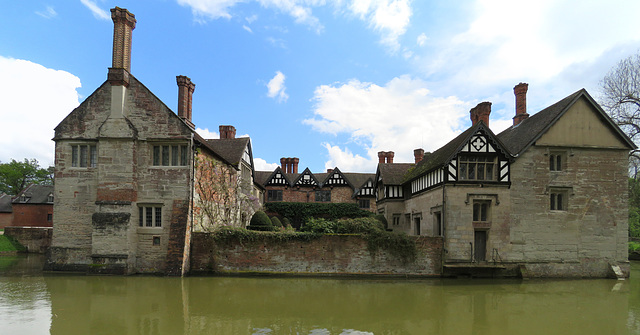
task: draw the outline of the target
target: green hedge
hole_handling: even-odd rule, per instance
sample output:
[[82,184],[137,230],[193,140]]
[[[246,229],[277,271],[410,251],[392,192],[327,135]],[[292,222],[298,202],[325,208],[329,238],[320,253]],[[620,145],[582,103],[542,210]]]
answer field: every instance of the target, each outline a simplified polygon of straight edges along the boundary
[[373,215],[371,212],[360,209],[356,203],[309,203],[287,202],[269,202],[264,204],[265,211],[276,214],[281,217],[288,218],[294,227],[300,228],[305,221],[309,218],[321,218],[329,220],[336,220],[344,218],[351,218],[368,217]]

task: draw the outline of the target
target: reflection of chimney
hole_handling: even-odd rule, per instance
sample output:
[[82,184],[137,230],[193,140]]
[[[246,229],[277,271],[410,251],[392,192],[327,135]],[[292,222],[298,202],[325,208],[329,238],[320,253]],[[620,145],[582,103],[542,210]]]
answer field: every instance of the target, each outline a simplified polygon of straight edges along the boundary
[[529,118],[529,114],[527,113],[526,100],[526,94],[528,90],[528,83],[520,83],[514,87],[515,100],[516,106],[516,114],[513,118],[513,126],[517,125],[525,119]]
[[414,152],[415,164],[417,164],[421,161],[423,160],[425,152],[424,153],[424,149],[420,148],[419,149],[415,149]]
[[298,173],[298,170],[299,158],[294,158],[296,157],[292,158],[292,164],[293,166],[292,173]]
[[491,111],[491,102],[481,102],[475,107],[470,110],[470,117],[472,122],[472,126],[476,125],[478,121],[482,121],[489,128],[489,118]]
[[236,130],[234,126],[228,125],[220,125],[219,127],[220,139],[234,139],[236,134]]
[[192,83],[189,77],[183,76],[178,76],[176,77],[178,88],[179,86],[178,95],[178,116],[186,122],[191,128],[195,128],[195,126],[192,122],[192,99],[193,93],[195,89],[195,84]]
[[135,16],[126,9],[116,7],[111,10],[111,16],[114,23],[113,48],[112,55],[112,67],[109,68],[108,79],[111,85],[128,86],[131,61],[132,32],[136,24]]

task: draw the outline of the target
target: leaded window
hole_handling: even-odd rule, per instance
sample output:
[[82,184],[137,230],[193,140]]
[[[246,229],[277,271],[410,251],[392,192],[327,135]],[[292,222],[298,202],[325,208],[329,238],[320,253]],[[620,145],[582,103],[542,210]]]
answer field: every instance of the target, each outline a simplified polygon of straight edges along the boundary
[[152,166],[188,166],[188,157],[189,150],[187,145],[154,145],[152,151]]
[[142,205],[138,207],[139,209],[139,227],[145,227],[149,228],[156,227],[162,227],[162,205]]
[[267,193],[267,201],[269,202],[278,201],[282,201],[283,199],[283,191],[281,190],[268,190]]
[[462,155],[458,158],[459,164],[459,179],[462,180],[488,181],[492,181],[496,180],[497,162],[497,156],[464,155]]
[[315,191],[315,201],[318,202],[331,202],[331,191],[319,190],[320,191]]
[[97,163],[97,150],[95,145],[83,144],[79,144],[75,145],[72,145],[72,167],[95,167]]

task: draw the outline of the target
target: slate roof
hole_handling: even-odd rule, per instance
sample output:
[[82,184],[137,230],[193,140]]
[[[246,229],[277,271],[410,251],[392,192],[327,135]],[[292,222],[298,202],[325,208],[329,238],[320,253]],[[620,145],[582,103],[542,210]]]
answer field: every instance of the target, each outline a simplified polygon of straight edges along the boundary
[[254,181],[259,184],[263,186],[265,185],[268,180],[268,179],[273,173],[273,171],[255,171],[254,174]]
[[[53,204],[53,202],[49,202],[49,195],[53,193],[54,189],[53,185],[41,185],[31,184],[23,190],[16,195],[13,199],[12,204]],[[24,195],[27,201],[22,201]]]
[[378,171],[380,175],[385,184],[390,185],[401,185],[404,177],[411,168],[416,165],[412,163],[380,163],[378,167]]
[[635,144],[622,132],[588,93],[584,88],[568,96],[554,104],[525,119],[520,124],[511,127],[501,132],[498,137],[512,155],[517,156],[521,154],[527,149],[547,131],[579,98],[584,97],[595,107],[604,121],[608,123],[616,132],[624,142],[625,142],[632,148],[636,148]]
[[[376,174],[364,173],[344,173],[335,167],[334,171],[339,171],[347,181],[350,186],[355,189],[359,189],[370,177],[372,181]],[[279,167],[273,171],[255,171],[255,181],[261,185],[266,186],[266,184],[274,174]],[[293,186],[295,182],[304,172],[302,173],[285,173],[281,172],[289,182],[289,186]],[[324,186],[324,183],[330,174],[325,172],[320,173],[311,173],[318,182],[320,186]]]
[[12,213],[12,198],[10,195],[6,194],[2,193],[4,194],[0,194],[0,213]]
[[206,141],[209,145],[214,151],[228,162],[237,167],[238,167],[242,159],[245,149],[250,142],[250,138],[246,137],[241,138],[225,139],[206,139]]

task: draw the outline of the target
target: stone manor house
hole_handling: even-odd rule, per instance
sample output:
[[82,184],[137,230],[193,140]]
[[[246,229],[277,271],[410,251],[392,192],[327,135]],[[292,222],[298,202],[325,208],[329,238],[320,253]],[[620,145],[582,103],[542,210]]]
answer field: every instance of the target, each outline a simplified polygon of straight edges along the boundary
[[571,276],[606,277],[615,265],[628,275],[627,246],[627,153],[635,146],[585,90],[580,90],[530,116],[526,109],[527,83],[515,86],[516,112],[511,127],[496,135],[489,127],[491,103],[484,101],[470,111],[472,126],[444,146],[430,153],[416,148],[414,163],[393,162],[394,152],[380,152],[376,173],[346,173],[336,167],[324,173],[298,172],[298,158],[283,158],[275,171],[254,171],[250,138],[236,138],[233,126],[220,126],[220,139],[205,139],[194,130],[191,104],[195,86],[187,76],[177,76],[178,106],[177,115],[130,73],[131,39],[136,23],[135,15],[118,7],[111,10],[114,25],[113,62],[105,81],[55,128],[55,174],[53,236],[45,267],[50,270],[102,273],[162,273],[180,276],[189,270],[191,232],[218,224],[245,226],[262,201],[351,202],[386,217],[389,229],[413,235],[438,236],[444,241],[443,270],[453,272],[469,269],[519,269],[535,276]]

